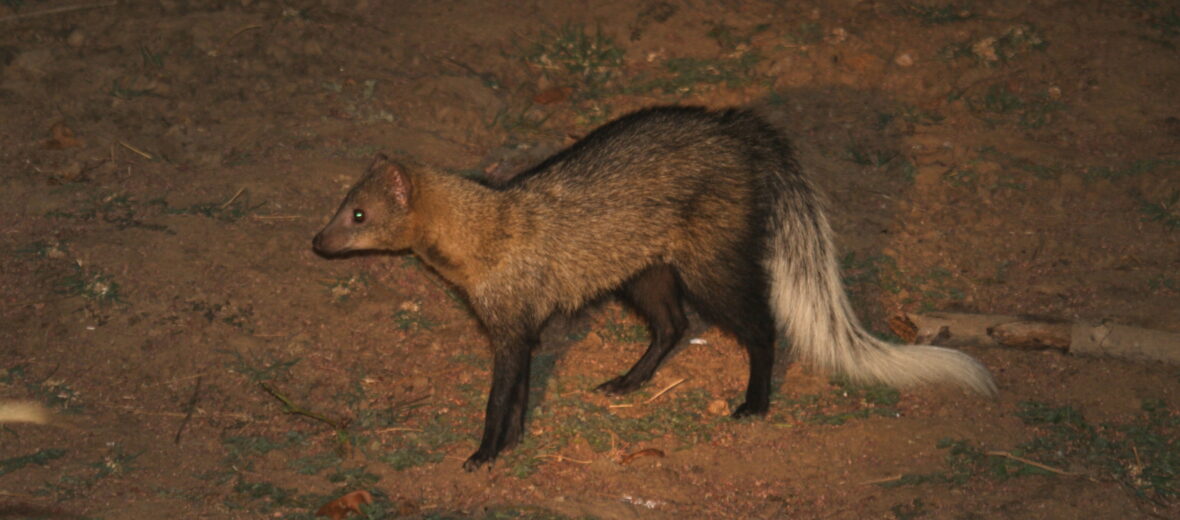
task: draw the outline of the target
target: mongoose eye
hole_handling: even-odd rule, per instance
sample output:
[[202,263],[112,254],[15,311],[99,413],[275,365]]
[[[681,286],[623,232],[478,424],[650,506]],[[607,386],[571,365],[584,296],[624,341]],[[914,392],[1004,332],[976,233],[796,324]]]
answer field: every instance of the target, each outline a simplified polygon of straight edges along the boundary
[[359,209],[354,209],[352,215],[354,223],[363,223],[365,219],[365,214],[363,210]]

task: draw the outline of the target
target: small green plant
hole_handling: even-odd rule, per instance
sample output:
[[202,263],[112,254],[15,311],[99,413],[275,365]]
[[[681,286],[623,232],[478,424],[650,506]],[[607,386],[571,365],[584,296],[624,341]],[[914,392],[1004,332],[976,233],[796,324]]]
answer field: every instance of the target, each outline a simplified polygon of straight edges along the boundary
[[1031,52],[1044,50],[1049,45],[1035,26],[1027,24],[1010,26],[1006,31],[999,35],[986,37],[978,40],[957,41],[946,46],[938,53],[943,59],[950,60],[965,58],[973,60],[976,64],[990,67],[1003,65],[1019,58]]
[[1176,46],[1172,39],[1180,35],[1180,12],[1172,2],[1158,2],[1154,0],[1138,0],[1131,3],[1141,11],[1136,17],[1145,23],[1152,33],[1140,36],[1146,40],[1158,44],[1169,49],[1175,50]]
[[441,414],[437,414],[429,418],[418,430],[408,430],[396,440],[396,448],[377,457],[398,471],[422,465],[436,463],[442,460],[445,455],[444,447],[466,439],[466,435],[473,430],[475,425],[466,423],[463,419]]
[[1148,282],[1148,286],[1151,290],[1156,291],[1164,290],[1175,291],[1180,290],[1180,280],[1164,275],[1158,275],[1151,278]]
[[891,507],[890,510],[897,520],[910,520],[923,517],[931,513],[926,507],[924,501],[919,498],[915,498],[909,503],[898,504]]
[[52,379],[32,380],[27,371],[27,365],[20,364],[0,372],[0,383],[11,384],[22,383],[29,395],[33,398],[49,407],[64,413],[81,413],[83,409],[79,393],[63,381]]
[[897,283],[897,269],[896,260],[889,256],[883,255],[866,256],[862,258],[857,256],[855,252],[850,252],[841,257],[840,264],[844,286],[852,288],[863,285],[877,285],[884,291],[895,294],[902,289]]
[[[531,414],[530,428],[542,430],[543,435],[526,437],[513,451],[505,455],[505,462],[512,469],[511,473],[518,477],[526,477],[537,470],[547,455],[558,453],[576,439],[583,439],[593,451],[600,453],[618,447],[618,443],[635,444],[670,435],[686,447],[711,438],[710,420],[702,413],[711,397],[704,389],[695,389],[685,392],[672,400],[662,401],[644,409],[644,415],[616,415],[605,407],[586,401],[579,392],[561,393],[559,389],[552,392],[560,395],[540,404]],[[637,395],[635,399],[642,399],[643,395]]]
[[288,432],[282,437],[277,439],[268,436],[258,435],[228,436],[221,439],[227,453],[226,460],[233,464],[238,464],[248,460],[249,458],[264,455],[272,451],[301,446],[307,441],[306,435],[298,432]]
[[742,31],[735,27],[720,22],[718,23],[713,23],[710,30],[705,34],[710,38],[715,40],[722,49],[731,51],[736,49],[742,45],[748,45],[754,36],[770,28],[770,24],[760,24],[753,27],[747,31]]
[[879,484],[886,487],[932,483],[946,483],[961,485],[977,477],[997,481],[1028,475],[1054,475],[1068,472],[1054,467],[1084,467],[1091,478],[1111,479],[1123,485],[1140,497],[1151,500],[1171,500],[1180,495],[1180,415],[1160,400],[1145,400],[1142,405],[1143,415],[1128,422],[1093,425],[1076,408],[1031,401],[1020,403],[1017,415],[1035,432],[1034,437],[1011,452],[985,451],[964,440],[944,439],[938,442],[938,448],[948,449],[947,471],[922,474],[908,474],[897,480]]
[[417,308],[416,303],[413,307],[400,309],[394,313],[393,318],[394,323],[397,328],[404,331],[411,330],[430,330],[439,324],[427,318]]
[[102,460],[89,464],[96,469],[95,480],[113,475],[118,476],[125,475],[137,469],[133,463],[141,453],[130,454],[123,451],[122,448],[117,445],[111,448],[111,452],[104,456]]
[[[162,199],[155,199],[148,202],[161,207],[164,214],[175,215],[185,215],[202,216],[224,222],[235,222],[253,213],[258,209],[265,205],[265,202],[255,204],[251,204],[249,194],[242,190],[226,201],[222,202],[215,201],[195,203],[185,207],[172,207]],[[241,161],[248,157],[248,153],[235,151],[227,160],[227,165],[232,166],[235,161]]]
[[1158,167],[1175,167],[1180,166],[1180,160],[1170,159],[1139,159],[1121,165],[1109,166],[1096,166],[1087,168],[1084,177],[1089,180],[1097,179],[1114,180],[1137,176],[1155,171]]
[[567,23],[554,33],[544,32],[526,53],[526,61],[536,66],[557,83],[580,86],[576,94],[586,98],[601,97],[605,93],[604,89],[610,81],[617,77],[621,68],[624,51],[599,29],[590,35],[582,24]]
[[879,298],[879,290],[895,295],[902,289],[898,281],[902,279],[894,258],[884,255],[859,257],[852,251],[841,257],[841,268],[843,283],[848,289],[850,298],[858,314],[866,319],[866,323],[871,322],[873,317],[883,316],[885,311]]
[[975,15],[967,4],[951,4],[929,5],[912,2],[901,5],[901,14],[916,18],[924,25],[939,25],[964,21],[972,19]]
[[833,389],[825,394],[812,394],[790,400],[776,395],[773,408],[780,410],[773,415],[779,423],[789,418],[807,423],[825,425],[841,425],[852,419],[862,419],[875,416],[886,417],[894,417],[898,415],[896,405],[901,395],[894,389],[880,385],[862,386],[853,384],[845,379],[833,379]]
[[1052,122],[1054,114],[1064,108],[1064,104],[1051,98],[1046,94],[1038,94],[1028,97],[1022,97],[1011,91],[1003,85],[993,83],[982,95],[966,98],[967,104],[970,109],[986,121],[995,125],[996,121],[990,121],[983,115],[1002,115],[1010,119],[1014,118],[1016,123],[1023,127],[1030,129],[1040,128]]
[[252,323],[254,312],[252,305],[238,305],[228,301],[223,303],[211,302],[199,299],[194,299],[186,302],[189,311],[196,313],[206,319],[208,323],[220,322],[249,333],[254,333],[254,328]]
[[387,407],[369,407],[368,404],[374,402],[361,382],[366,376],[354,372],[351,383],[347,389],[334,395],[335,399],[342,400],[353,416],[347,423],[350,430],[363,431],[378,428],[395,428],[402,427],[407,423],[417,410],[425,406],[426,396],[394,401]]
[[1037,179],[1046,180],[1050,180],[1058,178],[1061,174],[1064,168],[1058,165],[1048,166],[1036,163],[1031,160],[1011,155],[998,150],[991,146],[985,146],[978,150],[980,157],[1002,164],[1006,170],[1018,170],[1030,174]]
[[1140,210],[1143,215],[1143,220],[1149,222],[1157,222],[1161,224],[1170,231],[1174,231],[1180,228],[1180,190],[1173,190],[1170,194],[1157,202],[1151,202],[1144,199],[1140,199]]
[[67,451],[60,449],[43,449],[31,454],[13,457],[6,459],[0,460],[0,476],[19,470],[27,466],[32,465],[46,466],[50,462],[65,455]]
[[365,467],[352,468],[340,469],[327,476],[328,481],[339,485],[344,489],[359,489],[370,488],[374,486],[381,480],[380,476],[367,471]]
[[1142,402],[1142,415],[1126,423],[1090,424],[1078,410],[1069,406],[1058,406],[1032,401],[1021,403],[1018,415],[1025,423],[1036,428],[1039,434],[1021,447],[1025,452],[1059,464],[1084,465],[1092,471],[1119,482],[1140,497],[1154,500],[1173,499],[1180,495],[1180,415],[1162,401],[1149,399]]
[[112,85],[108,93],[113,97],[125,100],[129,100],[148,95],[149,95],[153,92],[149,89],[136,89],[122,86],[120,80],[116,79],[112,81]]
[[814,22],[801,22],[788,32],[786,36],[787,40],[796,45],[811,45],[819,43],[823,40],[824,30],[821,24]]
[[881,483],[881,487],[894,487],[932,483],[962,485],[974,478],[980,477],[995,481],[1003,481],[1015,477],[1030,475],[1043,475],[1052,473],[1041,467],[1023,462],[999,453],[989,453],[965,440],[945,438],[938,441],[937,448],[948,450],[946,458],[948,471],[917,474],[904,474],[900,479]]
[[762,60],[761,55],[754,51],[746,51],[735,56],[718,59],[704,59],[692,57],[681,57],[668,59],[664,64],[665,72],[671,76],[663,76],[646,82],[638,80],[632,90],[641,91],[660,90],[669,94],[687,94],[693,92],[697,85],[709,85],[724,84],[729,87],[737,87],[747,84],[753,80],[754,67]]
[[18,249],[14,250],[15,253],[32,256],[39,258],[59,258],[65,256],[63,250],[64,248],[62,243],[57,241],[48,242],[46,241],[34,241],[26,246]]
[[899,157],[899,151],[879,148],[875,148],[867,144],[853,142],[846,147],[846,155],[849,161],[861,166],[880,168],[887,165]]
[[234,495],[224,500],[224,504],[231,509],[245,509],[260,513],[271,513],[278,509],[310,509],[316,506],[320,497],[312,495],[301,495],[295,488],[284,488],[268,482],[252,482],[243,477],[239,477],[233,488]]
[[399,471],[410,468],[427,464],[432,464],[440,462],[443,458],[444,454],[440,452],[433,452],[427,447],[421,444],[415,443],[410,443],[386,454],[381,456],[380,460],[388,464],[395,470]]
[[159,69],[164,67],[164,54],[160,53],[154,52],[145,45],[140,45],[140,52],[144,67],[146,68],[150,67]]
[[79,471],[75,470],[61,473],[55,482],[45,482],[43,490],[39,493],[53,496],[61,500],[66,500],[83,496],[100,481],[109,476],[124,476],[137,469],[132,464],[139,455],[125,453],[120,446],[115,445],[110,448],[110,452],[97,461],[86,465],[89,469]]
[[927,273],[912,278],[913,285],[919,288],[920,302],[920,308],[922,312],[929,312],[948,301],[962,301],[965,297],[963,290],[955,285],[954,278],[949,270],[939,267],[931,268]]
[[326,287],[334,302],[343,302],[348,300],[352,297],[354,293],[367,289],[371,281],[367,272],[354,275],[337,277],[327,280],[321,284]]
[[147,206],[140,204],[130,196],[125,194],[110,194],[105,196],[93,196],[73,210],[52,210],[46,213],[46,217],[74,219],[84,221],[99,221],[114,225],[120,230],[135,228],[157,231],[167,231],[167,226],[143,222],[143,214],[152,203]]
[[226,364],[229,369],[244,375],[252,382],[256,383],[288,378],[293,367],[300,362],[300,358],[288,360],[283,360],[272,358],[264,360],[259,357],[252,359],[240,352],[228,350],[217,350],[224,354],[230,354],[234,357],[233,361]]
[[487,127],[497,127],[510,134],[535,134],[540,133],[545,122],[551,117],[553,113],[536,110],[532,107],[523,108],[517,107],[506,107],[499,109]]
[[972,168],[955,168],[944,175],[943,179],[953,186],[964,188],[972,188],[976,186],[978,174]]
[[946,116],[939,112],[920,108],[907,104],[903,104],[896,115],[906,122],[918,125],[930,125],[938,123],[944,120]]
[[626,315],[623,311],[617,310],[609,311],[603,329],[607,338],[614,342],[621,343],[634,343],[645,342],[649,340],[649,335],[647,327],[641,323],[632,322],[628,323],[630,316]]
[[342,464],[343,460],[339,454],[333,451],[325,451],[320,453],[304,456],[288,461],[288,467],[303,475],[316,475],[329,468],[338,467]]
[[103,306],[118,303],[123,303],[119,285],[110,275],[91,269],[87,269],[77,264],[71,264],[72,272],[57,282],[55,291],[59,294],[74,296],[79,296]]

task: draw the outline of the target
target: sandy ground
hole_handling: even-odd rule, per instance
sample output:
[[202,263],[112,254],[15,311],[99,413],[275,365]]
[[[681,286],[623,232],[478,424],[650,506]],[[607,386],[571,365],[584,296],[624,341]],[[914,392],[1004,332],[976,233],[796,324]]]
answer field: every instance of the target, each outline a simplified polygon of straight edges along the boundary
[[370,491],[369,518],[1176,518],[1180,370],[1150,361],[1072,357],[1056,352],[966,347],[995,374],[1001,396],[987,401],[954,390],[855,388],[783,361],[776,368],[776,395],[766,420],[734,421],[723,417],[744,387],[746,360],[733,339],[697,320],[692,336],[638,395],[613,400],[590,391],[637,360],[647,341],[641,322],[611,299],[552,325],[536,358],[528,440],[489,470],[468,474],[459,467],[476,446],[490,370],[487,342],[456,292],[412,257],[377,255],[326,261],[310,251],[310,240],[377,151],[459,175],[507,178],[623,112],[654,104],[771,105],[782,115],[809,171],[829,197],[848,287],[864,322],[886,335],[886,318],[900,310],[1025,314],[1065,320],[1101,320],[1180,333],[1180,58],[1180,18],[1174,4],[1150,1],[842,2],[541,2],[213,1],[75,2],[3,0],[0,14],[0,399],[33,401],[53,411],[55,425],[0,425],[0,518],[311,518],[320,507],[349,491]]

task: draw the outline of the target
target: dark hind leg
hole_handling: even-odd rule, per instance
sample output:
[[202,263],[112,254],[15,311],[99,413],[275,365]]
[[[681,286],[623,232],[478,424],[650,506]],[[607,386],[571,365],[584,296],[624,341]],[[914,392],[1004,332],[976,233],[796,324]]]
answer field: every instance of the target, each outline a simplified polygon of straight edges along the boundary
[[749,376],[745,401],[732,414],[734,418],[764,414],[768,411],[771,388],[771,377],[774,360],[774,345],[777,334],[769,304],[767,280],[761,266],[754,262],[729,272],[719,268],[720,263],[714,264],[712,271],[697,270],[699,277],[684,277],[684,283],[691,302],[702,315],[718,326],[734,335],[747,352],[749,359]]
[[661,265],[646,269],[623,287],[622,294],[627,300],[648,323],[651,334],[651,342],[646,352],[627,373],[600,385],[597,390],[610,394],[619,395],[634,391],[650,380],[663,359],[668,355],[682,337],[687,324],[682,304],[679,283],[675,272],[670,266]]

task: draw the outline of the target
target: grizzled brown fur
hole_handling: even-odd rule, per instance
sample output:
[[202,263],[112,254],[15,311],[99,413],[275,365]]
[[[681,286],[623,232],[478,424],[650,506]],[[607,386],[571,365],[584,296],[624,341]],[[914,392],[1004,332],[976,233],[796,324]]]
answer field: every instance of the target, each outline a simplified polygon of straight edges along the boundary
[[424,168],[406,169],[379,155],[313,245],[326,256],[356,250],[410,250],[462,290],[493,341],[494,367],[483,438],[478,451],[464,465],[469,470],[488,462],[522,437],[531,351],[546,320],[557,311],[574,311],[596,296],[615,291],[631,303],[652,327],[652,345],[629,372],[598,387],[609,393],[627,393],[642,385],[681,338],[686,324],[681,301],[690,302],[705,318],[734,334],[750,355],[750,372],[746,398],[735,417],[767,412],[775,338],[780,327],[790,336],[797,358],[860,379],[900,385],[948,380],[988,393],[994,388],[982,367],[960,353],[932,347],[894,347],[870,338],[852,315],[839,280],[831,238],[820,200],[794,161],[789,143],[756,113],[744,110],[711,111],[690,107],[661,107],[636,112],[604,125],[583,140],[496,188]]

